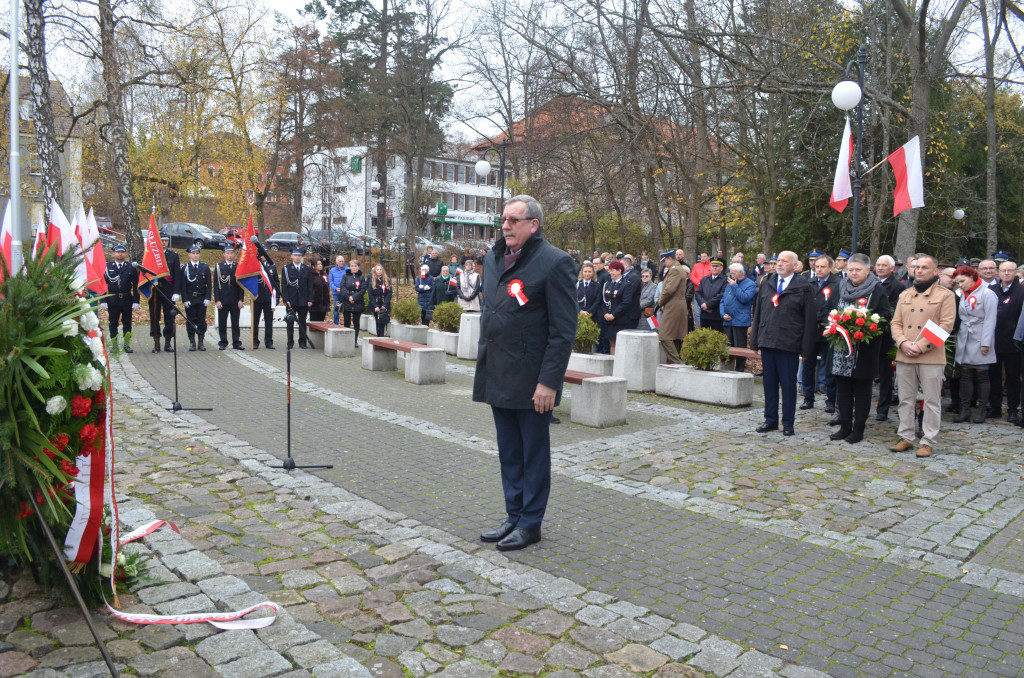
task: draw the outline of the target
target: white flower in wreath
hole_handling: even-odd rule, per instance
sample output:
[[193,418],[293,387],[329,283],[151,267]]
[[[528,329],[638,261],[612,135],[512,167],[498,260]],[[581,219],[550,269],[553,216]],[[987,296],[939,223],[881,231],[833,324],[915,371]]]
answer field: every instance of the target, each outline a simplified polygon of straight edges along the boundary
[[102,373],[95,367],[91,365],[80,365],[75,370],[75,376],[79,389],[84,391],[89,390],[98,390],[102,385]]
[[47,400],[46,405],[46,413],[52,416],[56,415],[64,411],[67,405],[66,399],[60,395],[56,395]]
[[94,359],[98,361],[102,364],[105,364],[104,357],[104,349],[102,341],[100,337],[90,337],[86,339],[86,343],[92,353]]
[[78,293],[83,287],[83,283],[78,277],[74,277],[71,281],[69,286],[72,291]]
[[99,319],[95,312],[89,311],[79,317],[79,323],[83,331],[87,332],[91,332],[99,327]]
[[62,326],[64,330],[64,336],[73,337],[79,334],[79,322],[74,319],[68,319],[62,322]]

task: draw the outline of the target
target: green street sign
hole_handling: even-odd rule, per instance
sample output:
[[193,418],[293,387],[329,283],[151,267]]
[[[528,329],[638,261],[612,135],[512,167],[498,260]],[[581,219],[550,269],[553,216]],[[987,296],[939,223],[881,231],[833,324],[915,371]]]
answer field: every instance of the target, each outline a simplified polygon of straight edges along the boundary
[[446,215],[448,211],[448,207],[447,203],[443,202],[439,202],[437,205],[437,215],[442,216]]
[[361,173],[362,158],[355,156],[350,158],[350,171],[353,173]]

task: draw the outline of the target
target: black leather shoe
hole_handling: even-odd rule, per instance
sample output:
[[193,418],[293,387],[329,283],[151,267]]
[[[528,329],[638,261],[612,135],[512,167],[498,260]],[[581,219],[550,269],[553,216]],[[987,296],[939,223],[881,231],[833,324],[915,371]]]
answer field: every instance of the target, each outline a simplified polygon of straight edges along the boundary
[[509,535],[517,526],[513,523],[506,521],[502,525],[495,529],[484,532],[480,535],[481,541],[491,543],[500,541]]
[[271,343],[267,342],[265,347],[266,349],[271,350],[275,350],[275,346]]
[[245,351],[243,350],[245,350],[242,344],[240,343],[239,343],[232,346],[233,350]]
[[164,349],[165,352],[174,352],[174,349],[170,340],[166,340],[165,342]]
[[830,440],[836,441],[845,439],[847,436],[851,435],[851,429],[841,428],[834,432],[829,436]]
[[288,343],[286,346],[286,348],[290,349],[294,348],[294,343]]
[[1016,424],[1022,420],[1015,409],[1008,411],[1007,422],[1012,424]]
[[133,353],[133,349],[129,345],[125,345],[124,348],[124,352],[129,354]]
[[201,351],[205,352],[206,350],[203,340],[200,340],[198,344],[198,350]]
[[805,399],[799,407],[800,410],[806,410],[813,409],[814,405],[813,400],[809,399]]
[[507,536],[496,544],[496,548],[500,551],[509,551],[522,549],[541,540],[541,530],[530,530],[522,529],[517,527]]
[[227,347],[227,344],[222,344],[218,343],[218,348],[220,351],[224,351]]
[[833,414],[837,411],[834,403],[827,402],[825,407],[824,412],[828,414]]
[[763,424],[754,430],[759,433],[765,433],[778,430],[778,424]]
[[829,426],[837,426],[841,424],[840,420],[838,416],[832,418],[828,423]]
[[302,342],[299,343],[299,347],[300,349],[304,349],[308,348],[307,344]]
[[552,416],[551,421],[552,424],[561,424],[561,420],[558,417]]
[[889,418],[887,413],[882,413],[880,412],[876,414],[875,419],[880,422],[888,421]]
[[860,443],[864,438],[862,433],[853,432],[845,438],[845,442],[852,444]]
[[190,341],[189,351],[196,351],[196,345],[194,341]]
[[253,350],[257,350],[260,346],[260,342],[256,341],[253,345]]
[[783,430],[783,435],[786,436],[791,436],[795,435],[795,431],[793,427],[784,427]]
[[763,377],[763,370],[757,372],[755,372],[754,376],[757,377]]

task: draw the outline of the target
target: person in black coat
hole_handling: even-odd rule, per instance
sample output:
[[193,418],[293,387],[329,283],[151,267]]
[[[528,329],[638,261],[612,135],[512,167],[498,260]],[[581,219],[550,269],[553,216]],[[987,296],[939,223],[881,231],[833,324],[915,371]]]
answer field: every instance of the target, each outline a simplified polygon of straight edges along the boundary
[[259,326],[262,317],[264,325],[264,342],[266,349],[274,350],[273,335],[273,317],[277,299],[280,297],[280,284],[276,267],[270,257],[261,254],[259,258],[264,271],[270,283],[269,288],[262,275],[257,276],[258,292],[254,303],[253,330],[253,348],[258,349],[260,345],[259,336]]
[[564,376],[575,339],[578,305],[574,295],[575,266],[569,256],[542,239],[542,208],[534,198],[525,195],[511,198],[505,205],[501,222],[503,239],[499,239],[486,258],[484,266],[484,296],[487,301],[482,313],[479,349],[474,384],[473,401],[490,404],[495,422],[507,519],[497,528],[480,534],[484,542],[496,542],[499,550],[521,549],[541,539],[541,528],[550,491],[550,425],[553,409],[559,404]]
[[281,278],[282,295],[286,306],[291,312],[287,321],[287,347],[291,349],[294,345],[294,326],[297,319],[299,326],[299,348],[308,348],[307,321],[309,309],[312,305],[314,292],[312,269],[301,262],[303,253],[300,248],[293,248],[291,252],[292,263],[282,267]]
[[358,339],[360,328],[360,318],[365,309],[365,295],[367,291],[367,283],[358,260],[353,259],[350,264],[350,269],[342,279],[342,302],[344,326],[348,328],[353,326],[355,333],[354,338],[356,347],[360,346]]
[[841,279],[839,275],[832,273],[833,260],[826,255],[821,255],[811,262],[812,270],[808,279],[815,291],[814,297],[818,331],[813,354],[802,365],[802,394],[804,399],[799,408],[803,410],[813,409],[815,393],[818,385],[818,366],[822,365],[825,371],[826,413],[835,413],[836,391],[835,381],[832,375],[831,362],[833,355],[832,348],[821,333],[828,324],[829,313],[838,303],[838,289]]
[[161,321],[161,313],[163,317],[164,325],[163,329],[164,350],[170,352],[174,350],[172,339],[174,335],[174,319],[171,310],[179,299],[176,290],[176,282],[181,267],[179,255],[173,250],[169,248],[169,236],[163,236],[162,241],[168,274],[155,283],[149,299],[150,323],[150,329],[154,342],[153,353],[160,353]]
[[235,273],[238,265],[234,262],[234,248],[228,245],[223,252],[224,261],[216,264],[213,271],[213,290],[217,311],[219,338],[218,348],[223,351],[228,347],[227,332],[227,325],[229,317],[231,322],[232,348],[236,350],[244,350],[240,340],[240,331],[239,324],[240,310],[243,305],[243,290],[237,283]]
[[765,394],[764,423],[755,430],[761,434],[779,429],[779,391],[782,391],[782,423],[784,435],[793,435],[796,409],[796,380],[800,357],[808,358],[813,353],[817,329],[813,287],[807,279],[794,273],[798,256],[790,250],[779,254],[775,273],[767,277],[760,286],[752,320],[750,349],[761,351],[763,370],[763,385]]
[[1015,424],[1021,421],[1019,411],[1021,396],[1021,354],[1014,342],[1013,337],[1024,306],[1024,287],[1019,282],[1016,276],[1016,264],[1011,261],[1004,261],[998,265],[997,284],[990,287],[998,299],[995,339],[996,362],[990,366],[989,371],[991,384],[988,417],[999,418],[1001,413],[1005,372],[1005,382],[1008,422]]
[[391,304],[393,293],[393,289],[389,279],[382,265],[378,264],[373,268],[369,293],[370,304],[373,308],[376,324],[377,337],[384,337],[390,320]]
[[580,270],[580,276],[576,286],[576,295],[579,312],[587,314],[593,320],[597,320],[596,316],[599,314],[602,300],[601,287],[594,279],[594,269],[592,263],[584,262]]
[[324,261],[314,256],[311,267],[313,271],[312,279],[314,288],[313,303],[310,307],[309,319],[316,322],[322,322],[326,320],[326,316],[333,306],[333,301],[330,286],[325,268]]
[[709,327],[714,330],[724,333],[724,321],[721,315],[719,308],[728,281],[723,273],[724,261],[716,256],[710,260],[710,274],[701,278],[693,296],[693,301],[700,309],[700,319],[702,327]]
[[198,351],[205,351],[204,338],[207,328],[207,308],[210,302],[211,288],[211,274],[209,266],[199,260],[201,251],[200,246],[194,245],[188,249],[189,262],[182,267],[178,282],[178,292],[185,307],[186,329],[190,344],[189,351],[197,350],[196,340],[198,339]]
[[845,270],[847,275],[840,279],[836,293],[836,308],[841,309],[851,306],[864,309],[869,316],[865,324],[869,326],[875,314],[886,323],[875,323],[884,329],[883,334],[867,343],[855,343],[852,355],[846,348],[836,350],[830,367],[836,381],[838,418],[840,428],[829,437],[833,440],[844,440],[849,443],[858,443],[862,441],[871,403],[873,381],[878,373],[882,347],[881,338],[889,333],[887,325],[892,315],[892,309],[889,304],[888,291],[880,283],[876,275],[869,270],[870,260],[866,255],[859,253],[849,256]]
[[448,267],[446,266],[441,269],[441,274],[434,278],[432,289],[430,306],[431,310],[441,303],[457,301],[457,289],[458,283],[457,278],[451,275]]
[[[887,421],[889,408],[894,401],[893,396],[894,372],[889,354],[895,347],[890,333],[886,332],[879,338],[880,344],[879,349],[880,353],[878,379],[878,398],[876,406],[876,421]],[[905,289],[898,279],[895,274],[895,261],[890,255],[882,255],[876,260],[874,273],[879,279],[879,283],[886,293],[890,309],[895,309],[900,293]],[[960,399],[956,398],[953,404],[958,406]]]
[[[119,326],[123,329],[123,333],[126,338],[132,330],[132,311],[139,308],[138,272],[126,259],[126,246],[120,244],[113,246],[114,261],[108,262],[104,275],[107,283],[109,296],[101,303],[101,307],[109,312],[109,336],[112,342],[116,340]],[[126,353],[134,352],[129,343],[125,342],[123,346]]]
[[639,301],[639,287],[635,282],[634,277],[626,274],[623,263],[617,260],[609,263],[608,268],[612,280],[604,286],[603,293],[603,299],[605,306],[604,318],[606,322],[608,339],[610,346],[610,354],[614,356],[617,333],[623,330],[636,328],[639,321],[640,312]]

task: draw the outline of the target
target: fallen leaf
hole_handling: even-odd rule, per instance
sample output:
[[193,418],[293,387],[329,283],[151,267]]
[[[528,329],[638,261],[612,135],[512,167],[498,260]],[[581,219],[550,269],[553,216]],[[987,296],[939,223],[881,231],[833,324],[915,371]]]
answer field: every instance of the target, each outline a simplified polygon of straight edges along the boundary
[[790,648],[788,646],[784,644],[780,644],[780,649],[787,650]]

